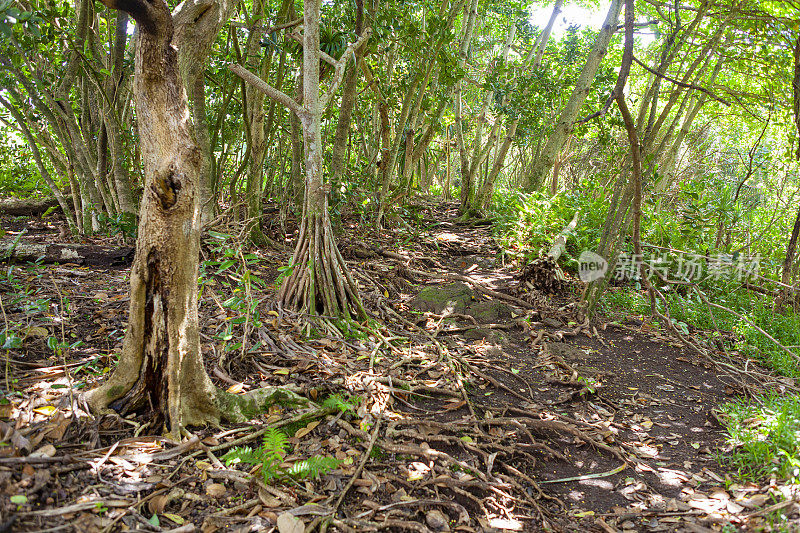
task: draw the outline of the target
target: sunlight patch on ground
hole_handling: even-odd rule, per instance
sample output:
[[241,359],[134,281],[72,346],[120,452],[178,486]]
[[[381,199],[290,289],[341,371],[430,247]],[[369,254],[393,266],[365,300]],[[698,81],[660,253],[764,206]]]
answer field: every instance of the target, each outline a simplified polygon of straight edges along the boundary
[[434,236],[438,241],[449,242],[456,242],[460,241],[460,237],[453,233],[444,231],[439,233]]

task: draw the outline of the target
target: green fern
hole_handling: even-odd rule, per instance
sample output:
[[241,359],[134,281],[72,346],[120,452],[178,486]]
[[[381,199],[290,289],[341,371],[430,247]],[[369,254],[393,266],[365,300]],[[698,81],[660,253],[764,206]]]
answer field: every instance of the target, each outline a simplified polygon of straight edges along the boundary
[[282,431],[270,427],[264,436],[262,450],[262,458],[261,462],[262,466],[262,471],[265,481],[273,480],[279,473],[279,466],[283,460],[283,458],[286,454],[288,446],[288,437]]
[[248,464],[257,464],[261,462],[261,450],[259,449],[254,450],[248,446],[236,447],[227,452],[223,457],[227,465],[243,463]]
[[352,396],[347,399],[338,394],[330,395],[323,403],[323,406],[330,409],[335,409],[344,412],[355,412],[357,405],[361,402],[361,398],[357,396]]
[[312,478],[316,479],[336,468],[343,462],[333,457],[315,455],[307,459],[296,462],[287,470],[287,474],[292,477],[300,479],[307,478]]
[[342,462],[335,458],[316,455],[304,460],[295,463],[287,469],[280,466],[288,450],[289,444],[287,434],[275,428],[269,428],[264,435],[262,446],[256,449],[246,446],[233,448],[223,456],[227,466],[241,463],[261,466],[261,472],[265,482],[269,482],[277,478],[288,476],[296,479],[311,478],[316,478],[338,467]]

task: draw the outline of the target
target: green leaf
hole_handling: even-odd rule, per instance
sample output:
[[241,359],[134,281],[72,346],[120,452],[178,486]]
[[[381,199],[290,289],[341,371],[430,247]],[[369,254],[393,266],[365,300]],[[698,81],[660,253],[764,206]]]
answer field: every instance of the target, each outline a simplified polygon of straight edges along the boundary
[[229,268],[237,262],[236,260],[225,260],[220,266],[217,270],[217,273],[221,273]]
[[208,235],[218,240],[223,241],[227,240],[230,236],[230,235],[218,232],[212,230],[208,230]]
[[28,500],[27,496],[23,495],[19,494],[21,495],[12,495],[10,498],[11,503],[15,504],[16,505],[21,505],[26,504]]

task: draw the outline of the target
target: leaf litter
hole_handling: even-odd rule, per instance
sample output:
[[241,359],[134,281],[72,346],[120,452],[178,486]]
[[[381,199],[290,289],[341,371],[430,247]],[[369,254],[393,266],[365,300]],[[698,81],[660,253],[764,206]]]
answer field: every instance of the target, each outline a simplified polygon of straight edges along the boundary
[[[452,205],[424,205],[426,231],[415,236],[413,248],[404,229],[353,236],[341,244],[375,321],[371,327],[347,332],[325,329],[308,339],[302,318],[273,308],[270,290],[286,251],[252,251],[246,265],[217,258],[220,248],[207,247],[201,311],[203,349],[210,376],[233,394],[265,386],[285,386],[312,400],[307,408],[276,406],[248,423],[220,429],[195,429],[177,443],[165,438],[145,420],[108,414],[93,418],[79,396],[111,369],[125,329],[127,273],[123,267],[85,269],[74,265],[18,267],[1,282],[7,331],[17,331],[19,343],[7,345],[4,400],[0,407],[0,531],[236,531],[275,530],[284,533],[307,531],[713,531],[768,528],[774,515],[798,518],[797,493],[775,480],[766,484],[738,483],[715,459],[721,448],[721,430],[713,407],[735,393],[772,385],[779,380],[721,371],[715,360],[699,356],[645,324],[626,324],[624,320],[579,321],[569,282],[550,285],[558,294],[544,295],[511,268],[495,264],[497,249],[486,229],[456,225]],[[483,323],[467,313],[416,311],[411,301],[421,288],[463,282],[476,302],[502,303],[510,308],[509,316]],[[276,463],[226,461],[231,450],[263,450],[265,435],[276,430],[285,435],[286,444]],[[239,290],[245,269],[267,282],[247,300]]]

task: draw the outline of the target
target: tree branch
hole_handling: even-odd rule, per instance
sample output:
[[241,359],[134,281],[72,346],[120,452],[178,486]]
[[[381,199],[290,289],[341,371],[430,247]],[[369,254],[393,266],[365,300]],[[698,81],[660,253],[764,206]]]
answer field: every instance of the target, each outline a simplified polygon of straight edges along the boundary
[[634,56],[632,57],[633,61],[649,72],[674,84],[680,87],[694,89],[706,94],[713,99],[729,107],[731,104],[726,100],[718,96],[712,92],[710,90],[700,86],[688,83],[684,83],[677,80],[655,70],[643,63]]
[[576,122],[576,124],[584,123],[595,118],[606,114],[615,99],[622,95],[628,77],[633,56],[634,5],[633,0],[625,0],[625,11],[624,24],[625,32],[624,51],[618,76],[614,87],[602,108],[598,111]]
[[352,55],[366,43],[371,35],[371,29],[367,27],[357,41],[349,46],[334,66],[335,70],[333,80],[329,89],[322,97],[320,103],[322,109],[326,108],[334,94],[335,94],[342,80],[348,57]]
[[[320,59],[321,59],[330,65],[336,67],[338,61],[321,49],[319,52]],[[304,43],[302,36],[294,32],[289,34],[288,33],[288,37],[300,44],[303,45]]]
[[155,31],[155,21],[153,16],[151,4],[144,0],[100,0],[104,5],[109,8],[127,13],[138,23],[142,30],[151,33]]
[[[257,26],[252,29],[252,31],[262,32],[267,35],[281,30],[291,28],[302,24],[304,20],[302,16],[291,21],[273,26]],[[239,22],[232,22],[231,26],[242,28],[250,28],[247,24]]]
[[229,68],[233,73],[252,86],[273,100],[283,104],[292,111],[300,118],[305,117],[305,112],[300,104],[295,100],[286,94],[268,84],[260,78],[240,65],[236,64],[229,64]]

